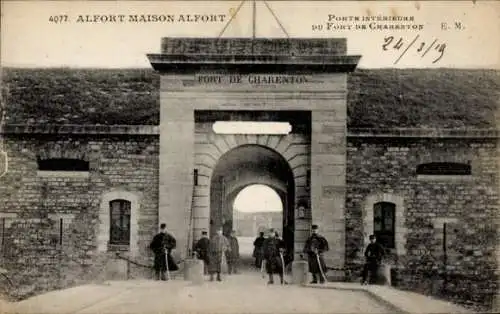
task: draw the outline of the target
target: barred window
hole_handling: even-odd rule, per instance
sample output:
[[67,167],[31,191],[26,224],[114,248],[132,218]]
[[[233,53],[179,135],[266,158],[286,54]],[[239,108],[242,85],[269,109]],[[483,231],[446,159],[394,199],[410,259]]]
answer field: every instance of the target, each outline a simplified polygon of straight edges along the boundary
[[43,159],[37,158],[38,170],[43,171],[89,171],[89,162],[80,159],[62,158],[57,158]]
[[416,171],[417,175],[471,175],[471,166],[467,164],[460,163],[446,162],[434,162],[418,165]]
[[110,201],[110,239],[109,244],[130,245],[130,231],[131,209],[131,203],[126,200],[119,199],[117,200]]
[[376,237],[378,242],[386,248],[395,248],[395,204],[388,202],[379,202],[374,205],[374,234]]

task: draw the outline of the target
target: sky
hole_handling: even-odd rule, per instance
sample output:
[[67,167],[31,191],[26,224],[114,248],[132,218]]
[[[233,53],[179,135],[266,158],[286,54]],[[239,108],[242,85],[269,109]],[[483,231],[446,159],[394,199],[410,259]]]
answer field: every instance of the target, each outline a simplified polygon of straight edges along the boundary
[[[160,53],[160,38],[165,37],[218,37],[229,18],[241,1],[139,1],[2,1],[1,42],[1,65],[21,67],[88,67],[109,68],[132,67],[150,67],[146,53]],[[447,67],[472,68],[500,68],[500,1],[431,1],[377,1],[318,1],[314,2],[298,1],[267,1],[283,27],[290,37],[330,38],[335,37],[345,37],[348,41],[348,54],[363,55],[358,67],[369,68],[394,67],[404,68]],[[413,16],[414,22],[400,22],[403,24],[423,28],[418,30],[338,30],[339,27],[352,27],[362,23],[336,20],[351,17],[401,16]],[[256,1],[256,37],[286,37],[263,1]],[[233,21],[221,37],[252,37],[252,5],[249,1],[243,5]],[[102,23],[78,22],[78,17],[87,15],[116,16],[121,14],[126,17],[124,22]],[[174,17],[174,22],[129,22],[128,15],[169,15]],[[182,15],[185,19],[189,13],[192,17],[196,15],[225,15],[225,20],[217,20],[210,22],[188,22],[179,20]],[[394,40],[383,48],[391,35]],[[442,30],[442,22],[448,25],[446,30]],[[443,53],[441,59],[434,62],[441,54],[439,47]],[[432,42],[431,50],[424,54]],[[456,23],[460,23],[460,29],[455,28]],[[417,51],[423,43],[423,50]]]
[[236,198],[233,206],[234,210],[241,212],[280,212],[284,209],[280,198],[278,194],[271,188],[265,185],[256,184],[255,185],[251,185],[245,188],[238,194]]

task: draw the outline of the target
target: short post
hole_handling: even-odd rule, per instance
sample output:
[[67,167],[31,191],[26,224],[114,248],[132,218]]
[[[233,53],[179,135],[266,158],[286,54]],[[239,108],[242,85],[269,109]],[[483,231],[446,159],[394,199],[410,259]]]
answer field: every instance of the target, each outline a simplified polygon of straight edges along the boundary
[[497,294],[493,297],[493,303],[492,310],[493,313],[498,312],[496,313],[500,312],[500,291],[497,290]]
[[190,281],[195,284],[202,284],[204,280],[204,265],[202,260],[196,259],[186,259],[185,262],[184,274],[184,278],[186,281]]
[[391,278],[391,268],[392,268],[390,264],[383,263],[381,266],[381,273],[380,275],[384,278],[383,283],[385,285],[391,286],[392,285]]
[[292,264],[292,284],[303,285],[307,284],[308,278],[308,262],[303,260],[299,260],[297,261],[293,261]]

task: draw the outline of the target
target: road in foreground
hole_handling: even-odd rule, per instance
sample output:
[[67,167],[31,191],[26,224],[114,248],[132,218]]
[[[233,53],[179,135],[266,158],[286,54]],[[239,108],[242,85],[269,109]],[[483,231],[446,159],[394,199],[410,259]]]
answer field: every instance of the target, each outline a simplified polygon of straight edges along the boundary
[[202,285],[196,286],[184,281],[176,280],[169,282],[141,281],[112,282],[107,284],[89,285],[48,293],[16,304],[16,311],[20,313],[97,313],[101,314],[110,313],[267,313],[393,313],[394,310],[378,302],[362,291],[357,291],[322,289],[313,289],[290,285],[266,285],[266,280],[255,273],[245,273],[225,277],[223,282],[206,282]]

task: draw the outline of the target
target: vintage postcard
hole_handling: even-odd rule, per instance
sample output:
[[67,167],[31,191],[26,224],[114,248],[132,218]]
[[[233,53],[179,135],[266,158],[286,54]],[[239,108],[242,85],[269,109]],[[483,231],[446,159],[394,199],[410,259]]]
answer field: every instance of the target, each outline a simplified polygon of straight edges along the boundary
[[2,1],[1,10],[0,215],[0,313],[464,313],[500,311],[499,286],[499,211],[500,1],[306,1],[237,0],[233,1]]

